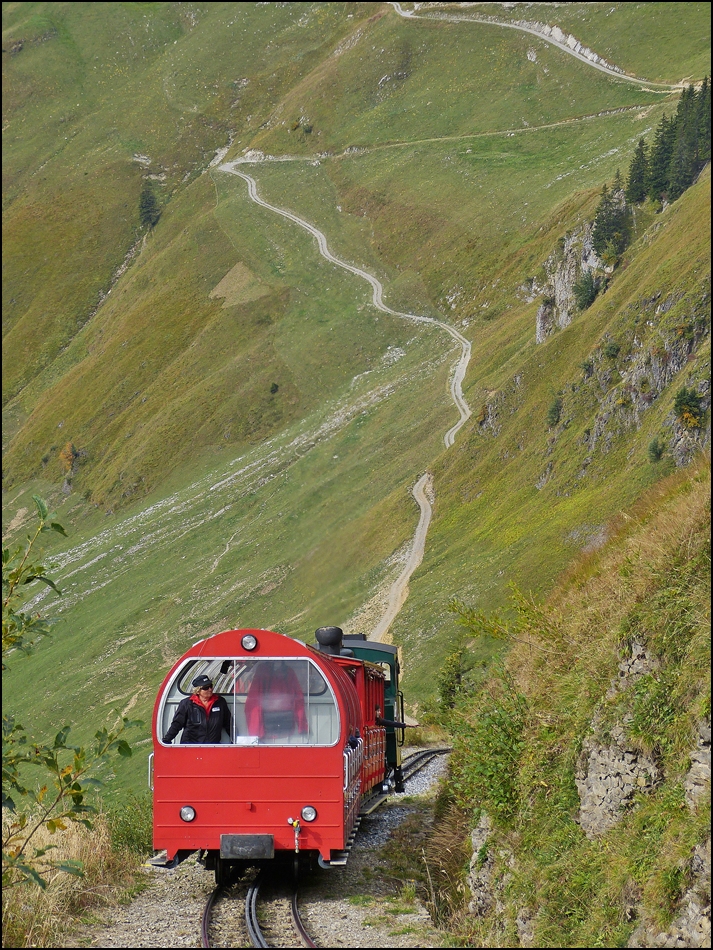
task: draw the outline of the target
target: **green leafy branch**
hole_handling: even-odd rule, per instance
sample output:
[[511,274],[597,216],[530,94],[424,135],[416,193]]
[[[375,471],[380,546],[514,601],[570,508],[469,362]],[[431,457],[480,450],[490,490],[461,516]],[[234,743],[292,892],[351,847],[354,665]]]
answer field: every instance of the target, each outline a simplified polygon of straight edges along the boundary
[[27,544],[13,549],[3,546],[2,557],[2,669],[6,669],[5,658],[14,648],[28,654],[40,638],[49,634],[49,623],[37,614],[31,614],[21,610],[23,590],[26,585],[39,581],[50,587],[60,596],[61,592],[47,574],[46,566],[33,558],[33,551],[41,534],[50,531],[55,531],[66,537],[66,532],[62,525],[51,519],[46,503],[38,495],[33,495],[38,517],[38,525],[33,535],[28,535]]
[[[117,712],[120,721],[112,730],[98,729],[90,749],[68,743],[70,728],[67,724],[48,742],[30,741],[24,728],[12,715],[4,715],[2,725],[2,797],[3,817],[2,884],[9,887],[32,882],[44,889],[48,882],[44,876],[50,870],[82,875],[81,863],[76,861],[55,862],[45,855],[56,846],[35,847],[39,829],[46,829],[51,835],[67,828],[67,822],[78,822],[91,829],[90,815],[97,810],[86,802],[87,794],[103,785],[98,776],[107,766],[112,755],[131,756],[131,748],[122,735],[125,730],[141,723],[129,720]],[[66,537],[64,527],[50,516],[45,502],[38,496],[33,496],[39,522],[34,534],[28,535],[26,545],[12,550],[3,546],[2,585],[3,597],[2,620],[2,670],[7,655],[17,649],[28,654],[40,638],[49,633],[49,623],[39,615],[22,610],[26,585],[39,581],[61,594],[35,550],[41,533],[54,530]],[[37,767],[43,772],[40,782],[32,783],[26,778]]]
[[537,603],[532,595],[527,596],[512,582],[509,586],[511,593],[511,603],[515,616],[513,621],[505,620],[499,611],[487,614],[481,610],[467,605],[456,598],[452,599],[448,607],[449,611],[457,616],[457,622],[466,628],[472,636],[484,636],[508,643],[522,643],[554,655],[563,655],[562,651],[545,645],[562,643],[562,617],[556,612]]
[[[91,829],[90,815],[97,810],[85,802],[88,791],[100,788],[103,784],[96,774],[106,767],[113,751],[124,757],[132,755],[130,746],[122,736],[124,730],[140,723],[120,716],[120,726],[111,732],[104,728],[96,732],[91,749],[67,744],[70,726],[65,726],[57,733],[52,742],[41,744],[28,742],[24,728],[11,717],[3,717],[3,806],[9,816],[3,823],[2,868],[3,887],[31,881],[44,888],[48,882],[41,875],[51,869],[81,875],[82,871],[80,862],[55,862],[44,857],[55,845],[31,849],[32,840],[43,826],[51,834],[67,828],[67,822],[78,822]],[[37,766],[44,770],[46,781],[40,788],[25,787],[21,770],[27,766]]]

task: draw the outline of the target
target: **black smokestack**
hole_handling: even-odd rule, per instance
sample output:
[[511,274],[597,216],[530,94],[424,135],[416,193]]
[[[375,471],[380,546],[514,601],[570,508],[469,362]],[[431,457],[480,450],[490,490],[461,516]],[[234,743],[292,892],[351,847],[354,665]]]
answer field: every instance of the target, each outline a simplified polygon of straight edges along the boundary
[[336,626],[326,626],[318,628],[315,632],[315,636],[319,645],[319,649],[327,654],[337,656],[341,655],[343,639],[343,633],[342,629]]

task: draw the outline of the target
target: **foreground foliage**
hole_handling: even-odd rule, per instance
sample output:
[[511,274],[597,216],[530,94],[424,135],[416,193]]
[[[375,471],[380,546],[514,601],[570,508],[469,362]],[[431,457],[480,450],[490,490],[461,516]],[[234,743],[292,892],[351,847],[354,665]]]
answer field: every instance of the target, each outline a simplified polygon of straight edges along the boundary
[[[30,883],[46,889],[49,874],[59,871],[81,876],[82,864],[80,860],[56,858],[48,852],[56,850],[50,836],[66,829],[71,821],[92,829],[89,816],[97,809],[86,801],[87,794],[102,785],[98,774],[105,768],[112,753],[130,757],[131,749],[121,733],[134,723],[119,715],[117,727],[97,730],[91,747],[71,745],[68,741],[70,727],[66,725],[49,741],[35,741],[11,713],[3,716],[2,787],[3,826],[2,875],[3,889]],[[60,593],[38,557],[36,544],[42,533],[53,530],[65,535],[64,528],[50,516],[45,501],[34,495],[38,524],[26,544],[11,550],[3,546],[2,588],[3,592],[2,645],[3,671],[7,657],[16,651],[30,653],[39,640],[50,633],[49,622],[26,608],[25,587],[39,580]]]

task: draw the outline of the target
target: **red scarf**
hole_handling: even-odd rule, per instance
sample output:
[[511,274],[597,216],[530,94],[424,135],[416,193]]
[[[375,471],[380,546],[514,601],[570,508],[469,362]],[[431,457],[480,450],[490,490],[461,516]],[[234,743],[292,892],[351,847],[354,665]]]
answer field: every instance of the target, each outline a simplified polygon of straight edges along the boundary
[[217,701],[218,697],[217,695],[213,694],[207,704],[206,706],[200,698],[198,694],[193,694],[191,698],[193,702],[205,709],[207,715],[209,715],[215,702]]

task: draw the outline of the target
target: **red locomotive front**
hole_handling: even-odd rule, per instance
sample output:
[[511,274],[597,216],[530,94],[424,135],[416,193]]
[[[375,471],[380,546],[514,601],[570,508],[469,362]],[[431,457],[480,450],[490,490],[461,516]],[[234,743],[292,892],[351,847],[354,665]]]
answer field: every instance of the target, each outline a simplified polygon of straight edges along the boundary
[[[174,666],[161,687],[155,705],[153,723],[154,848],[166,850],[168,860],[179,859],[196,850],[204,850],[217,872],[228,864],[269,859],[281,852],[314,852],[326,863],[347,847],[365,791],[377,785],[384,775],[383,751],[371,707],[383,702],[383,678],[381,671],[362,661],[327,655],[296,640],[265,630],[236,630],[222,633],[195,644]],[[201,717],[190,705],[212,694],[207,685],[202,696],[194,684],[211,683],[213,700],[205,705],[207,714],[220,712],[222,727],[201,735],[190,731],[187,716]]]

